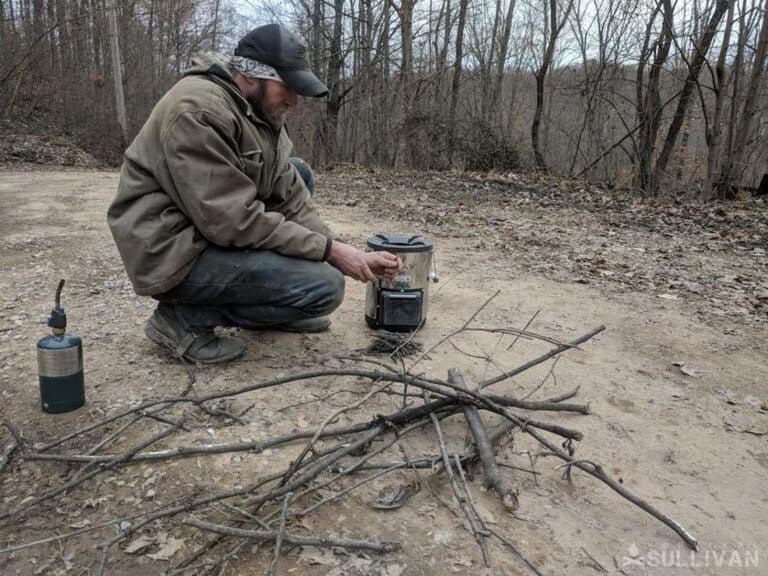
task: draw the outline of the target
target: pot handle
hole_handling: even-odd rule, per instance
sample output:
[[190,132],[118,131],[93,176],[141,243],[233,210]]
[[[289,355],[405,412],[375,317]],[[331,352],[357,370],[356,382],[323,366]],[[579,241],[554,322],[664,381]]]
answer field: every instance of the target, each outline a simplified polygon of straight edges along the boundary
[[428,279],[433,281],[435,283],[439,282],[439,278],[437,270],[436,260],[434,252],[433,251],[432,258],[432,266],[433,270],[429,273],[428,278]]

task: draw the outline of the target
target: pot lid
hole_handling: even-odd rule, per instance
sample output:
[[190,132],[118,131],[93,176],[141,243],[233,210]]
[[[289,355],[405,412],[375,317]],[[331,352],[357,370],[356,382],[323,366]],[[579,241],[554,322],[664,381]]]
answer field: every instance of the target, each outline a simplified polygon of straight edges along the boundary
[[399,234],[388,234],[380,233],[368,238],[367,242],[367,246],[375,251],[388,251],[396,253],[423,252],[427,252],[433,250],[433,245],[432,241],[419,235]]

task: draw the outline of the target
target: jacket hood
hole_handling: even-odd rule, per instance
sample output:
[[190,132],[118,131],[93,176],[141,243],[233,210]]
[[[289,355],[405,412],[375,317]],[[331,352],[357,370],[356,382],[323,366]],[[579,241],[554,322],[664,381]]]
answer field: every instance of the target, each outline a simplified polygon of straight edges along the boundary
[[224,88],[230,94],[241,109],[247,116],[252,118],[255,116],[251,107],[244,95],[234,82],[234,79],[229,69],[227,57],[221,54],[213,52],[206,52],[193,57],[191,61],[191,66],[184,72],[183,77],[194,76],[207,76],[211,81],[215,82]]
[[192,57],[190,68],[184,72],[183,77],[199,75],[207,76],[211,80],[223,87],[230,94],[246,116],[255,121],[269,125],[267,121],[260,115],[260,111],[253,108],[236,84],[228,65],[229,60],[227,56],[213,52],[205,52]]
[[190,67],[185,71],[184,76],[201,74],[214,75],[230,83],[234,82],[233,78],[228,67],[228,58],[222,54],[213,52],[207,52],[196,55],[192,58]]

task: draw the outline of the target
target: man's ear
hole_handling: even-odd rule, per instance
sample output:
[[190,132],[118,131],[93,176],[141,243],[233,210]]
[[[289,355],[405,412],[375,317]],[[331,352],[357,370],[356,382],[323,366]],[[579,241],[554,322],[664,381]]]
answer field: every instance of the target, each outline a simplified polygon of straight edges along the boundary
[[262,90],[261,85],[263,80],[258,78],[252,78],[245,76],[243,77],[251,90],[251,95],[257,94]]

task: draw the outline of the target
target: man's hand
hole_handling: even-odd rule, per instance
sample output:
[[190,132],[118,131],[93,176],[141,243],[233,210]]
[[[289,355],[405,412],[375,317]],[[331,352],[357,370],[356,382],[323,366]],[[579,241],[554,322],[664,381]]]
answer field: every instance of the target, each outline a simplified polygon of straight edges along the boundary
[[402,267],[402,263],[397,255],[385,251],[367,252],[333,240],[327,261],[345,275],[362,282],[374,281],[377,276],[385,276],[392,279]]

